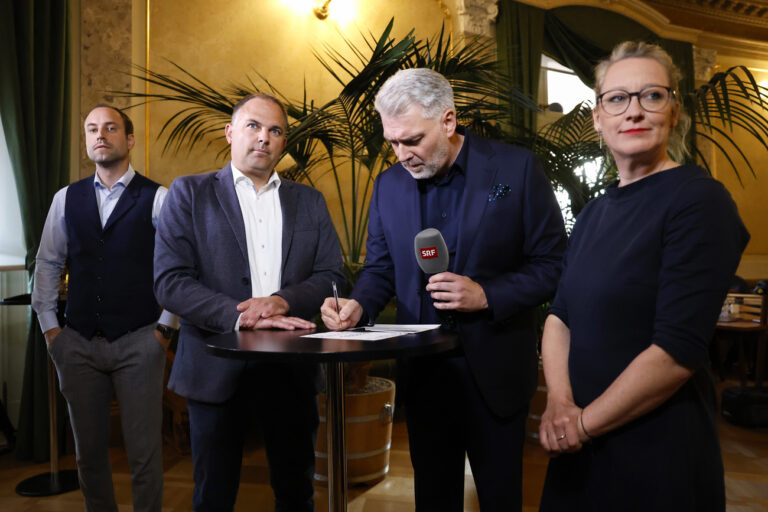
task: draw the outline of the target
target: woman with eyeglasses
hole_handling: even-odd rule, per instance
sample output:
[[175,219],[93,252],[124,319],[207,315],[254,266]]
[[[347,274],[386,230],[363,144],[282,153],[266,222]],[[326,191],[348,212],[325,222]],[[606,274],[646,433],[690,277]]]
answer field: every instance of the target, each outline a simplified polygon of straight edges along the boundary
[[690,123],[676,92],[681,75],[666,52],[658,46],[640,42],[624,42],[596,67],[594,125],[615,162],[620,180],[581,212],[572,232],[560,284],[545,324],[541,351],[549,396],[539,431],[541,444],[551,455],[541,502],[542,511],[724,511],[725,503],[723,468],[717,436],[715,389],[708,370],[708,348],[725,295],[749,236],[726,189],[699,166],[681,163],[686,155],[684,139]]

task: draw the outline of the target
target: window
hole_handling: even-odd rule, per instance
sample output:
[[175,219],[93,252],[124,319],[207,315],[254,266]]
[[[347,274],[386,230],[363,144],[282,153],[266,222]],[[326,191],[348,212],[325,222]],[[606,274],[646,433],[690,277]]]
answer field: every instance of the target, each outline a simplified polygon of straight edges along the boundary
[[559,104],[562,108],[562,112],[566,113],[570,111],[582,102],[594,103],[594,92],[585,84],[580,79],[572,70],[560,64],[546,55],[542,55],[541,65],[542,73],[542,82],[546,89],[546,104],[551,105],[555,103]]
[[3,130],[2,123],[0,121],[0,184],[0,217],[3,221],[0,225],[0,266],[24,264],[26,250],[22,227],[21,213],[18,198],[15,179],[13,173]]
[[[23,268],[26,250],[24,241],[21,216],[16,187],[1,121],[0,122],[0,218],[0,293],[0,299],[27,292],[27,272],[23,270],[9,270],[15,268]],[[27,337],[27,326],[28,308],[14,307],[2,307],[0,311],[0,385],[3,389],[2,398],[12,424],[18,425]]]
[[[547,56],[542,55],[541,66],[539,101],[544,107],[538,118],[538,125],[540,129],[548,124],[555,122],[564,115],[583,103],[593,106],[595,98],[594,91],[581,81],[573,71]],[[604,171],[602,158],[590,162],[572,170],[576,177],[592,188],[603,175]],[[569,232],[575,220],[571,211],[569,195],[563,188],[556,188],[555,193]]]

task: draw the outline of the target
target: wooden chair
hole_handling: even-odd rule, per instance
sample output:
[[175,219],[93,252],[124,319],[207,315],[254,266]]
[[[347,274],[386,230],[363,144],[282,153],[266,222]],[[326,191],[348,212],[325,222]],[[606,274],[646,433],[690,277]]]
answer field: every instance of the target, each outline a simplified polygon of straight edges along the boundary
[[[733,343],[737,343],[739,362],[738,368],[741,385],[746,387],[749,370],[749,362],[747,354],[749,340],[755,340],[756,345],[754,365],[755,373],[755,387],[761,387],[764,376],[766,353],[766,346],[768,342],[768,295],[744,294],[728,293],[721,318],[716,327],[716,337],[721,347],[725,343],[728,348]],[[727,353],[727,348],[720,353]]]

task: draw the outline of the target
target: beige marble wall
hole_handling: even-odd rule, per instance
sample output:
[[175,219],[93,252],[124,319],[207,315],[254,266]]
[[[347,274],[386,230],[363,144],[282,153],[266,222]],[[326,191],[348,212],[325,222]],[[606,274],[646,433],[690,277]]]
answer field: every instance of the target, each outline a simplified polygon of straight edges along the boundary
[[[131,80],[127,74],[131,71],[132,26],[131,21],[132,0],[80,0],[80,92],[79,115],[81,122],[93,106],[99,103],[113,104],[119,107],[128,106],[128,100],[117,99],[107,91],[120,90],[130,90]],[[87,157],[82,140],[83,134],[81,129],[77,135],[79,139],[80,163],[79,177],[85,177],[93,172],[93,164]]]

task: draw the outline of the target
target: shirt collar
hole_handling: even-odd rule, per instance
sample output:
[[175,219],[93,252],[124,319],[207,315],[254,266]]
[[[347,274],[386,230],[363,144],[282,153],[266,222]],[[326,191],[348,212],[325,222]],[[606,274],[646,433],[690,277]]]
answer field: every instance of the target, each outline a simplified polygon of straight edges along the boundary
[[[233,180],[236,186],[246,180],[245,183],[250,186],[253,186],[251,179],[244,174],[232,163],[230,163],[231,171],[232,169]],[[279,188],[281,181],[277,172],[273,170],[267,183],[267,184],[261,189],[265,191],[271,188]]]
[[[124,188],[126,188],[134,177],[136,173],[131,164],[129,163],[128,169],[115,183],[112,188],[114,191],[114,187],[120,185]],[[101,182],[97,171],[94,175],[94,187],[97,189],[101,188],[106,189],[108,188]]]

